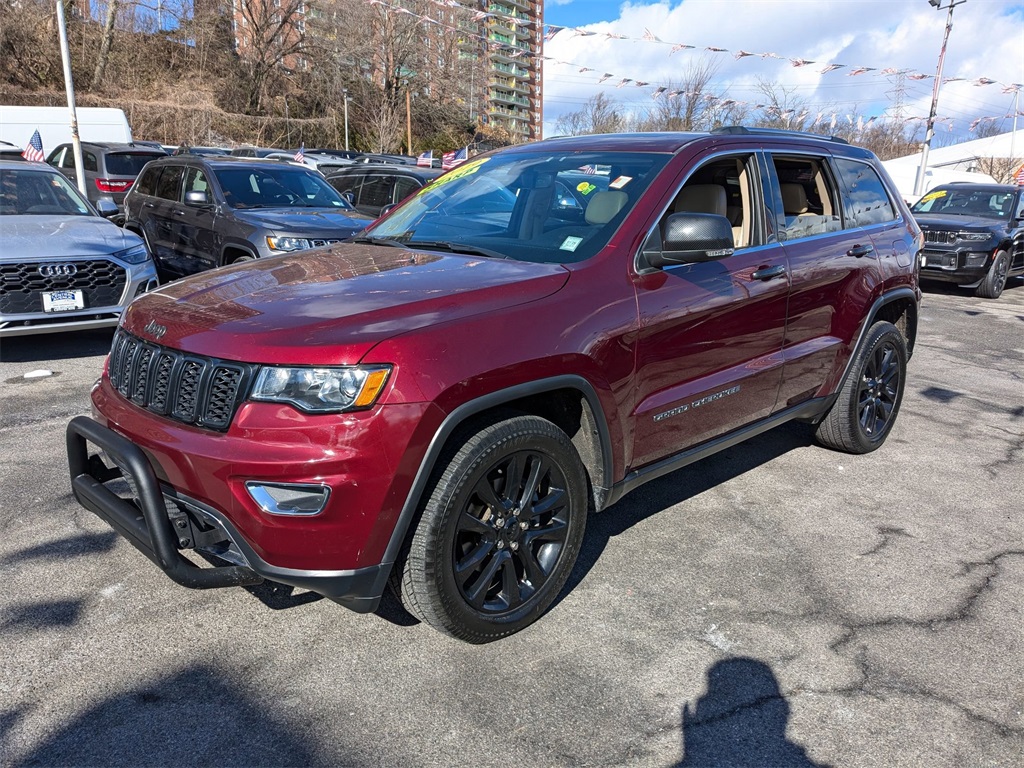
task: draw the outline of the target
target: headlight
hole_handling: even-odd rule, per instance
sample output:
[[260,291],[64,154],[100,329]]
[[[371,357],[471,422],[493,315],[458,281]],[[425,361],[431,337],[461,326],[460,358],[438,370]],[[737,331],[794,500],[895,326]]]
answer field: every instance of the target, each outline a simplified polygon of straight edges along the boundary
[[278,251],[293,251],[307,249],[311,248],[312,246],[309,240],[303,238],[291,237],[267,237],[266,241],[270,249]]
[[145,262],[149,257],[148,251],[144,243],[130,248],[119,251],[113,253],[112,256],[131,264],[137,264]]
[[977,242],[986,241],[992,238],[992,234],[981,232],[977,233],[971,232],[958,232],[957,237],[960,241]]
[[287,403],[309,413],[328,413],[365,408],[372,406],[380,394],[391,370],[389,366],[359,366],[359,367],[313,368],[263,367],[257,376],[251,397],[254,400]]

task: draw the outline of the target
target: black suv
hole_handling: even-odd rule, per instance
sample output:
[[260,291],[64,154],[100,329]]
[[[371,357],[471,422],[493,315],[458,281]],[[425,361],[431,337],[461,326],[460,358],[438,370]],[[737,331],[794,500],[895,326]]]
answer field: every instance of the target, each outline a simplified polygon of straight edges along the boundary
[[380,216],[385,209],[400,202],[442,174],[443,170],[422,167],[392,164],[358,163],[327,174],[327,181],[353,204],[357,210],[374,217]]
[[925,247],[921,273],[921,279],[949,282],[967,288],[975,288],[976,295],[986,298],[999,298],[1010,276],[1024,274],[1024,188],[1010,185],[964,183],[953,183],[931,190],[912,207],[911,212],[924,231]]
[[338,242],[365,228],[372,218],[359,213],[316,171],[274,160],[188,154],[160,159],[147,166],[126,198],[126,228],[144,236],[164,277],[186,275],[222,265],[276,255]]
[[[145,165],[152,160],[166,156],[165,152],[147,145],[115,143],[81,142],[87,195],[90,202],[97,208],[100,200],[111,200],[123,211],[125,195]],[[59,170],[73,182],[78,182],[72,143],[64,143],[53,149],[46,162]]]

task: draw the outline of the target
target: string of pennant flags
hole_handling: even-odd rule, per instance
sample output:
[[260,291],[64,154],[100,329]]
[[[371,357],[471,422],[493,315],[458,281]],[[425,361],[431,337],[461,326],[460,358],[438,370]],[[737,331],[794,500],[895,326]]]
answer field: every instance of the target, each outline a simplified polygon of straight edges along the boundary
[[[815,71],[823,75],[846,70],[845,75],[852,77],[874,72],[882,76],[901,76],[914,81],[933,80],[934,76],[909,69],[885,68],[818,61],[780,55],[773,52],[760,53],[714,46],[699,46],[662,40],[647,28],[640,38],[609,32],[597,32],[581,28],[546,25],[543,37],[547,42],[564,32],[583,37],[599,36],[606,39],[646,43],[667,46],[669,56],[681,51],[698,50],[719,54],[730,54],[737,60],[749,58],[788,60],[793,68],[823,66]],[[802,123],[811,115],[807,110],[780,109],[776,106],[722,98],[709,94],[697,94],[656,84],[650,95],[653,99],[670,99],[682,96],[703,98],[719,107],[750,107],[763,110],[769,115]],[[511,59],[533,55],[527,50],[452,26],[430,16],[418,14],[408,8],[382,0],[365,0],[366,4],[379,6],[460,35],[480,39],[491,51],[499,51]],[[511,28],[535,26],[536,21],[511,15],[474,9],[456,0],[426,0],[439,8],[465,11],[475,21],[480,22],[496,18]],[[880,119],[892,119],[878,116],[867,117],[818,112],[811,127],[827,122],[833,130],[843,122],[859,131],[867,128]],[[1016,94],[1024,89],[1024,84],[1002,82],[986,77],[970,78],[959,76],[943,77],[941,83],[967,82],[976,87],[998,85],[1004,94]],[[598,84],[616,80],[615,88],[632,87],[645,88],[653,83],[608,72],[603,72],[595,79]],[[579,74],[602,72],[597,69],[539,54],[538,59],[558,65],[576,67]],[[1024,115],[1024,110],[1006,114],[975,118],[968,129],[973,133],[980,124]],[[954,118],[940,116],[933,119],[935,123],[954,129]],[[905,117],[902,122],[926,121],[924,117]]]

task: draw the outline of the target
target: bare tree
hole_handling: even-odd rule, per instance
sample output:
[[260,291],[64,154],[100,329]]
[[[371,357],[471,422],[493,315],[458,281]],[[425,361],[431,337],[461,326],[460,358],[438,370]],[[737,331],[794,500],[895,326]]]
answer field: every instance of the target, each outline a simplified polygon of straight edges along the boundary
[[246,98],[247,109],[251,114],[262,110],[269,81],[280,68],[293,69],[301,64],[300,57],[307,52],[308,47],[305,31],[305,15],[306,5],[304,0],[236,0],[239,23],[237,33],[238,53],[248,78]]
[[579,111],[566,113],[557,118],[554,129],[556,134],[567,135],[577,135],[620,132],[625,130],[627,123],[626,116],[621,112],[619,104],[611,100],[603,93],[599,92],[588,99],[583,108]]

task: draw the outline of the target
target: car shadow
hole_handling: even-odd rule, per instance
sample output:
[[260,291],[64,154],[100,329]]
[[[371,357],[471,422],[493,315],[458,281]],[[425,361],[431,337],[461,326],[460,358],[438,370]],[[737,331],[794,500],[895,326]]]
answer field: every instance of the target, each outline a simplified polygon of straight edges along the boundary
[[786,738],[790,707],[770,667],[760,661],[744,656],[717,661],[708,671],[706,693],[698,699],[693,709],[688,703],[684,705],[682,715],[683,758],[677,768],[757,767],[770,766],[777,768],[824,768],[823,764],[812,761],[803,747]]
[[556,603],[579,585],[600,557],[610,540],[651,516],[707,491],[771,461],[793,450],[814,444],[811,428],[807,424],[791,422],[650,482],[628,494],[610,507],[589,518],[588,526],[577,562]]
[[13,363],[62,360],[105,355],[110,349],[114,328],[79,331],[67,331],[36,335],[11,337],[0,342],[0,362]]

